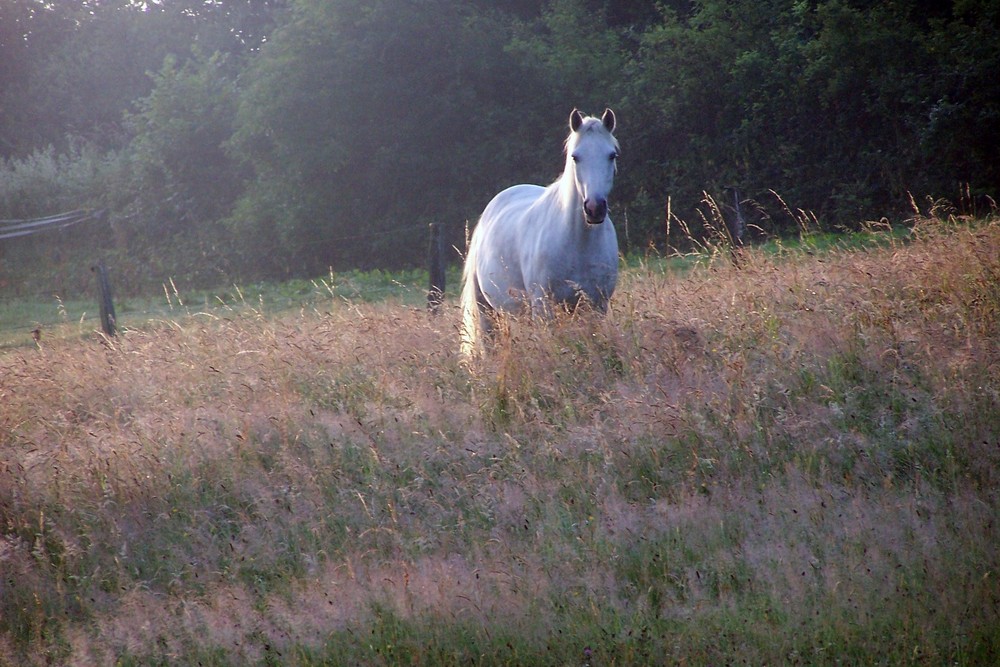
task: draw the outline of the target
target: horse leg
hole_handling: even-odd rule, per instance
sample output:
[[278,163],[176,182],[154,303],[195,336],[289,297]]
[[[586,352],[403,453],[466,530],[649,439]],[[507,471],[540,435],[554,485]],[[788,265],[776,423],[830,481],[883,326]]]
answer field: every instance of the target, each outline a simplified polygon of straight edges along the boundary
[[481,334],[492,342],[494,335],[495,322],[497,314],[495,310],[486,298],[481,289],[477,283],[475,295],[479,320],[479,326]]
[[543,321],[548,321],[552,319],[554,315],[552,297],[542,286],[535,284],[528,291],[526,295],[528,313],[530,314],[531,318]]

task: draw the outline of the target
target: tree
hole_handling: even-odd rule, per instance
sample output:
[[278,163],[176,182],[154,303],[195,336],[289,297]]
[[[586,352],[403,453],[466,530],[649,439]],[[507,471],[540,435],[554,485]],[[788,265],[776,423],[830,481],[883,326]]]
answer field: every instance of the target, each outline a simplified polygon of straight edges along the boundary
[[452,222],[454,231],[486,201],[475,193],[491,190],[501,171],[527,152],[510,129],[498,129],[507,119],[502,113],[518,95],[517,67],[503,48],[508,31],[493,17],[474,12],[457,0],[389,1],[378,2],[298,0],[288,22],[278,30],[243,77],[237,131],[230,146],[256,173],[255,183],[240,202],[231,221],[234,227],[277,242],[286,252],[290,265],[271,269],[298,273],[322,271],[329,266],[375,266],[421,261],[427,221]]
[[932,20],[924,45],[932,59],[920,91],[926,102],[913,122],[917,127],[921,151],[917,156],[920,165],[932,173],[935,189],[946,192],[962,184],[968,185],[975,193],[996,196],[1000,180],[1000,83],[996,74],[1000,58],[1000,6],[987,0],[969,0],[954,3],[954,14]]
[[34,0],[10,0],[0,4],[0,156],[11,158],[24,157],[51,142],[50,128],[56,123],[57,111],[38,103],[38,91],[41,67],[50,52],[59,47],[62,39],[71,28],[65,8],[57,4],[43,4]]
[[718,194],[729,184],[762,199],[773,189],[798,206],[812,210],[829,223],[854,224],[877,211],[889,213],[905,206],[907,191],[934,187],[926,176],[926,160],[920,156],[918,128],[933,67],[915,11],[907,5],[831,0],[807,3],[778,0],[763,2],[730,2],[702,0],[686,18],[669,11],[643,34],[633,69],[636,73],[632,97],[646,102],[638,111],[644,131],[642,172],[656,204],[672,194],[676,211],[699,199],[702,189]]
[[128,149],[132,182],[128,190],[132,196],[130,209],[141,218],[146,232],[165,235],[186,231],[196,224],[211,224],[227,215],[242,187],[241,173],[223,146],[231,137],[237,102],[235,82],[226,72],[227,55],[218,53],[208,57],[199,57],[179,64],[176,58],[168,57],[158,72],[152,76],[153,88],[150,94],[136,101],[137,112],[126,114],[126,120],[134,135]]
[[24,155],[49,143],[65,150],[69,139],[90,141],[105,149],[121,147],[129,138],[122,125],[123,113],[151,90],[152,81],[147,74],[158,70],[168,55],[183,61],[190,57],[194,46],[202,53],[228,52],[230,67],[239,67],[243,58],[256,51],[284,6],[283,0],[168,0],[141,4],[132,0],[5,0],[0,6],[0,130],[0,155]]

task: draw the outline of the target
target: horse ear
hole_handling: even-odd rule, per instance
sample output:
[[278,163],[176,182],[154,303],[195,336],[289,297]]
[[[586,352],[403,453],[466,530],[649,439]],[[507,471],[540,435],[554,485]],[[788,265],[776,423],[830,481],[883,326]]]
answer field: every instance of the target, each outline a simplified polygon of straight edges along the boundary
[[570,115],[569,123],[572,131],[577,132],[581,126],[583,122],[583,116],[579,110],[574,108]]
[[606,108],[602,116],[602,123],[609,133],[613,133],[615,129],[616,125],[616,118],[615,114],[612,109]]

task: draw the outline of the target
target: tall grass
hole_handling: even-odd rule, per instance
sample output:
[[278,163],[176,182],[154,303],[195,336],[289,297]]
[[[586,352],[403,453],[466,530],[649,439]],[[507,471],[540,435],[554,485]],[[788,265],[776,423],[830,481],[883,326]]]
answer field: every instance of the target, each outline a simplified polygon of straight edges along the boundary
[[1000,224],[927,221],[911,243],[874,249],[772,257],[745,248],[736,266],[724,253],[681,276],[653,262],[627,271],[609,317],[565,316],[548,325],[513,320],[479,368],[469,371],[458,356],[457,307],[436,318],[399,302],[365,303],[332,296],[328,305],[270,317],[263,308],[161,320],[113,340],[61,340],[0,355],[0,664],[777,664],[991,664],[1000,658],[998,518],[1000,478]]

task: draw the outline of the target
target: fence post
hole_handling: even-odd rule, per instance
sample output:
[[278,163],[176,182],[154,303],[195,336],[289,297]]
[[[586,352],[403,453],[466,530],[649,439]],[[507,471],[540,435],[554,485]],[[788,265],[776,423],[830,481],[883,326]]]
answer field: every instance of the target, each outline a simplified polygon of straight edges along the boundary
[[103,261],[90,269],[96,273],[99,292],[99,307],[102,330],[107,336],[112,337],[116,336],[117,331],[116,326],[116,318],[107,269]]
[[734,216],[732,220],[726,219],[726,223],[730,238],[730,258],[734,266],[740,267],[746,229],[746,223],[742,208],[741,192],[739,188],[735,186],[731,186],[734,200],[733,208]]
[[428,256],[429,270],[429,288],[427,296],[428,308],[432,314],[437,314],[439,308],[443,301],[446,283],[443,240],[439,223],[429,223],[430,235]]
[[733,193],[734,201],[733,209],[735,216],[729,224],[731,237],[736,247],[742,247],[744,244],[744,237],[746,230],[746,223],[742,209],[741,192],[738,187],[732,186],[731,189]]

